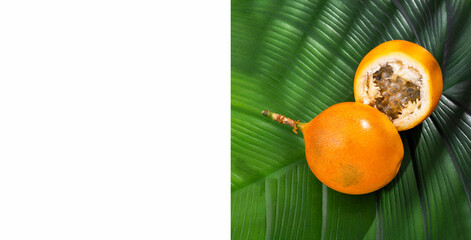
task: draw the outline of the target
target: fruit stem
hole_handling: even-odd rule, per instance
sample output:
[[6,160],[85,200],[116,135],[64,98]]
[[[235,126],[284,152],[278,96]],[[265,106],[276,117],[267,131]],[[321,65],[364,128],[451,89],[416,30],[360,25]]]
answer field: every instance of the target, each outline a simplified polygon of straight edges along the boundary
[[296,135],[297,133],[297,129],[301,130],[302,133],[302,131],[305,124],[306,123],[301,123],[300,120],[293,120],[287,117],[270,111],[265,110],[261,112],[264,116],[272,119],[278,122],[289,126],[293,128],[293,131]]

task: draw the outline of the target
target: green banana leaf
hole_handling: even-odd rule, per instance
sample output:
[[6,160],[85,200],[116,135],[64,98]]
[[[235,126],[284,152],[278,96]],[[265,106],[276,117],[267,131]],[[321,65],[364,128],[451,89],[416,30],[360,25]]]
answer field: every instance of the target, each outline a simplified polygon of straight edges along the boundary
[[[422,0],[418,1],[394,0],[390,1],[288,0],[232,0],[231,7],[231,239],[471,239],[471,1]],[[295,135],[290,128],[263,117],[260,111],[269,109],[306,123],[329,106],[340,102],[353,101],[353,77],[359,63],[366,53],[381,43],[393,39],[402,39],[417,43],[430,51],[441,65],[444,79],[444,93],[434,113],[420,125],[401,134],[405,149],[403,163],[397,177],[384,188],[366,195],[346,195],[330,189],[317,180],[306,163],[302,134]]]

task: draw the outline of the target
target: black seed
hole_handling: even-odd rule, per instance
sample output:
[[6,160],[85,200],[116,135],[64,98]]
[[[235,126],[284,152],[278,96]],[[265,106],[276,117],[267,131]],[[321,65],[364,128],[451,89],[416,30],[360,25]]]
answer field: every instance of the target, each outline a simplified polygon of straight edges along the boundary
[[394,108],[398,108],[399,106],[399,101],[398,100],[394,100],[392,101],[392,105]]
[[413,98],[414,100],[419,98],[420,94],[420,92],[416,92],[411,96],[412,100]]
[[387,72],[383,72],[381,75],[382,78],[385,79],[390,78],[391,74]]
[[403,83],[403,82],[402,78],[398,76],[396,79],[396,83],[400,85],[404,84]]

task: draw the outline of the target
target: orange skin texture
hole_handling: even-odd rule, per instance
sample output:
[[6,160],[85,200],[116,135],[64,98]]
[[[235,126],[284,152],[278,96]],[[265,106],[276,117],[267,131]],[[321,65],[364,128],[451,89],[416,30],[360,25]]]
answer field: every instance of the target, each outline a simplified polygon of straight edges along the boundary
[[378,190],[390,182],[396,175],[400,167],[404,153],[402,141],[397,130],[387,117],[378,110],[370,106],[354,102],[344,102],[329,107],[308,123],[301,127],[304,136],[307,161],[314,175],[327,186],[339,192],[350,194],[365,194]]
[[355,102],[362,102],[357,93],[359,91],[358,80],[367,67],[374,63],[378,58],[390,54],[396,56],[405,55],[418,62],[423,66],[425,73],[428,77],[430,86],[429,96],[431,96],[431,104],[428,109],[427,114],[423,116],[412,125],[399,127],[398,131],[408,130],[416,126],[429,117],[437,105],[441,96],[443,88],[442,71],[437,61],[431,53],[421,46],[411,42],[402,40],[390,40],[392,41],[385,42],[372,49],[361,61],[357,69],[354,80],[354,84]]

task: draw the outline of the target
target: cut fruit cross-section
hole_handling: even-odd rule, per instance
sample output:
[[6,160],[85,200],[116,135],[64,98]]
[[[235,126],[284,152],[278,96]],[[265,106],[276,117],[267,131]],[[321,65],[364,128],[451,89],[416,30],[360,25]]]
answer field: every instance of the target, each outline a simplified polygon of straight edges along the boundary
[[428,117],[433,111],[438,103],[442,93],[443,84],[442,79],[442,73],[439,65],[431,53],[417,44],[401,40],[392,40],[379,45],[368,53],[360,63],[355,75],[354,84],[355,101],[375,107],[386,115],[393,123],[398,131],[406,130],[415,127]]

